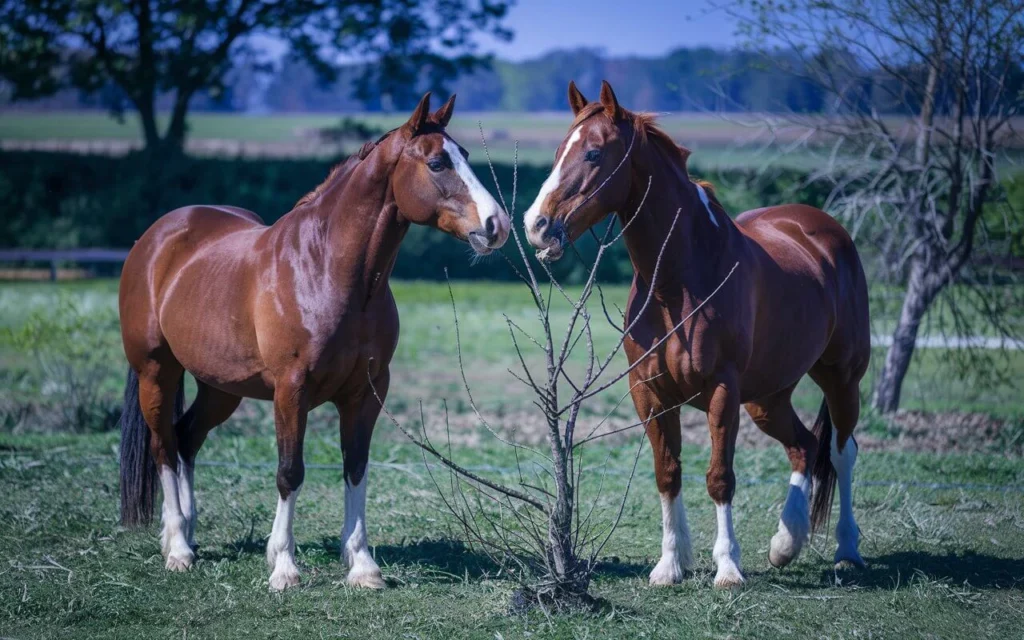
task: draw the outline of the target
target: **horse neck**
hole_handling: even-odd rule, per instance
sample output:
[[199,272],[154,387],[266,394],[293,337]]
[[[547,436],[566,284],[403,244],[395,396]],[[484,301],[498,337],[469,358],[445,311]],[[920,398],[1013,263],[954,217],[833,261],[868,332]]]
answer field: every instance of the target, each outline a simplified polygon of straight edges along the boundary
[[367,300],[386,286],[402,240],[409,226],[400,218],[393,194],[388,167],[382,165],[380,159],[370,157],[364,160],[346,176],[326,188],[316,203],[302,212],[298,228],[309,228],[313,233],[300,233],[300,242],[308,243],[307,249],[320,257],[314,263],[328,275],[331,288],[336,292]]
[[[634,185],[626,205],[619,214],[621,224],[627,225],[624,237],[638,283],[647,287],[654,283],[656,295],[663,298],[677,298],[687,293],[702,298],[719,283],[722,266],[727,263],[726,271],[733,263],[740,232],[721,210],[714,213],[715,226],[699,194],[698,187],[690,180],[683,159],[659,147],[657,143],[650,142],[643,145],[633,162]],[[648,175],[650,179],[650,191],[644,199]]]

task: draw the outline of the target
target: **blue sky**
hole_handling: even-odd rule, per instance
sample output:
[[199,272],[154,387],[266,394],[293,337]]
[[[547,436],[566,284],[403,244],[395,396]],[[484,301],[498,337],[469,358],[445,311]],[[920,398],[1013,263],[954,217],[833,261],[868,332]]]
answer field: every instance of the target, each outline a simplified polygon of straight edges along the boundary
[[734,41],[735,25],[723,11],[714,7],[723,2],[712,0],[518,0],[510,11],[506,23],[515,33],[514,39],[506,44],[484,36],[480,38],[482,51],[492,52],[505,59],[518,60],[535,57],[553,49],[584,47],[599,48],[613,56],[633,55],[656,56],[678,47],[708,45],[721,48],[730,46]]

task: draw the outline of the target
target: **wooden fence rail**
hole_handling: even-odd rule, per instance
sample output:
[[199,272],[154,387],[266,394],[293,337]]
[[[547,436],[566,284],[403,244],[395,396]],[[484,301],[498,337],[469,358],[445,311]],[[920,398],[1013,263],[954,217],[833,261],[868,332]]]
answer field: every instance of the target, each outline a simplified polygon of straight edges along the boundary
[[50,281],[56,281],[58,264],[62,262],[88,263],[123,263],[128,255],[128,249],[82,248],[84,249],[0,249],[0,263],[48,263],[50,267]]

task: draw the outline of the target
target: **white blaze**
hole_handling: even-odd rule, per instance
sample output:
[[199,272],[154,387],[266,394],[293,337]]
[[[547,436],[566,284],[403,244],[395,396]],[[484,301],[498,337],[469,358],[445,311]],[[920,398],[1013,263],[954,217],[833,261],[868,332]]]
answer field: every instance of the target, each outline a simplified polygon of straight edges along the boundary
[[443,146],[450,158],[456,172],[464,182],[470,195],[476,206],[481,226],[485,229],[488,218],[495,218],[495,227],[498,231],[499,241],[493,248],[501,247],[507,237],[511,222],[507,215],[501,208],[497,202],[480,182],[465,159],[459,147],[450,139],[445,137]]
[[561,168],[573,145],[582,138],[582,125],[574,130],[569,137],[564,150],[549,176],[543,184],[537,197],[525,214],[524,223],[528,235],[532,234],[537,219],[540,215],[540,209],[546,197],[559,186],[561,179]]

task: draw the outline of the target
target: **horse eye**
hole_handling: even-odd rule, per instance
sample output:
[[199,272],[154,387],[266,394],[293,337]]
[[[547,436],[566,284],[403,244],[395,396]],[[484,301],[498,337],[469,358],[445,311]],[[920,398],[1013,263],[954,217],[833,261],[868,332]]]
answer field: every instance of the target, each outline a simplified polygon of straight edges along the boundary
[[432,158],[426,163],[429,169],[434,172],[442,172],[445,168],[445,162],[440,158]]
[[596,149],[593,149],[586,152],[585,156],[585,160],[592,163],[596,163],[600,158],[600,150]]

